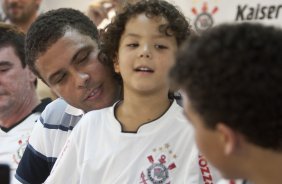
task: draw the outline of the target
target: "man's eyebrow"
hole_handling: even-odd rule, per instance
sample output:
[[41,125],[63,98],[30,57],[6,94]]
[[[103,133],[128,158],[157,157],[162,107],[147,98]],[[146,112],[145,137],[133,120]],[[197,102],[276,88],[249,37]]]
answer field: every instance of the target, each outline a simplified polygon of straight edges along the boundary
[[7,61],[3,60],[5,61],[0,61],[0,66],[13,66],[13,63],[12,63],[8,61]]
[[81,47],[73,56],[71,60],[71,63],[74,63],[77,59],[80,53],[84,51],[88,51],[89,49],[89,51],[94,49],[95,47],[92,45],[84,45],[86,46]]

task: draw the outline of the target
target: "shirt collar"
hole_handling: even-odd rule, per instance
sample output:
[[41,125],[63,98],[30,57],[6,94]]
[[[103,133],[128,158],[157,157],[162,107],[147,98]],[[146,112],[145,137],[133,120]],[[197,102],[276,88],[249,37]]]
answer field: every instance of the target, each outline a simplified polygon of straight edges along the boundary
[[41,100],[41,103],[36,106],[32,111],[33,112],[31,112],[22,119],[16,123],[11,127],[10,128],[0,127],[0,130],[1,128],[4,132],[8,133],[7,132],[14,128],[21,123],[28,117],[32,114],[36,113],[40,113],[43,112],[43,111],[48,104],[52,101],[50,98],[45,98]]
[[42,99],[40,104],[35,107],[32,112],[33,113],[38,112],[42,113],[46,106],[51,102],[52,102],[52,99],[50,98],[45,98],[43,99]]
[[81,116],[84,115],[84,111],[80,109],[74,107],[68,104],[66,108],[65,112],[71,115],[77,116]]

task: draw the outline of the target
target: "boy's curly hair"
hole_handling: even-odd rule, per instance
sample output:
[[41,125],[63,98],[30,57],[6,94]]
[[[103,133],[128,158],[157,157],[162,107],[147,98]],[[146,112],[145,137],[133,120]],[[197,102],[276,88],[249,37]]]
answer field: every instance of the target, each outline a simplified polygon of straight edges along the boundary
[[193,37],[186,43],[179,53],[177,61],[170,74],[173,82],[178,84],[187,94],[190,100],[192,108],[200,115],[207,128],[214,129],[219,122],[224,123],[233,129],[241,133],[248,141],[265,148],[282,151],[282,104],[280,100],[282,93],[282,30],[274,27],[248,23],[241,24],[224,24],[216,27],[203,34],[201,37]]
[[105,29],[101,31],[101,56],[102,60],[108,64],[113,66],[113,61],[116,59],[120,40],[123,33],[128,20],[135,16],[143,13],[150,17],[163,17],[167,20],[168,24],[160,26],[160,31],[168,36],[175,36],[178,46],[191,34],[191,27],[183,14],[173,5],[163,0],[142,0],[133,4],[129,4],[125,5],[123,9],[120,13],[116,15],[112,21]]

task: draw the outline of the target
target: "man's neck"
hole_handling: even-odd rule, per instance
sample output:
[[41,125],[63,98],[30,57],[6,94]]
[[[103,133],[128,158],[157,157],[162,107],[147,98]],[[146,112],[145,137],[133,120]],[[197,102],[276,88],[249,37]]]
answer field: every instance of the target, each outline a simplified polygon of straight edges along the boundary
[[249,179],[252,183],[257,184],[277,184],[281,183],[282,179],[281,169],[282,163],[282,152],[277,152],[270,150],[263,150],[259,153],[256,153],[250,160],[250,164],[251,162],[253,163],[248,165],[250,166],[248,169],[249,175],[250,175]]
[[2,111],[0,114],[0,126],[5,128],[9,128],[16,124],[32,112],[32,111],[40,102],[36,95],[33,95],[35,96],[29,98],[25,98],[25,101],[16,107],[15,107],[12,109],[7,109],[7,111]]

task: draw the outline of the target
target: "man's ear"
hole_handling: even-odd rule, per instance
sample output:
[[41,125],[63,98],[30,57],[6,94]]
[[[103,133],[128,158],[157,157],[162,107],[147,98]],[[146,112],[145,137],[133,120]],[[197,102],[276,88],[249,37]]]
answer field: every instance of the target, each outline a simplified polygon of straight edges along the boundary
[[218,123],[216,126],[216,130],[219,134],[221,141],[222,144],[224,148],[224,153],[227,155],[229,155],[235,152],[239,145],[240,139],[240,138],[237,132],[235,131],[227,125],[223,123]]
[[30,81],[33,83],[36,79],[37,78],[35,74],[29,69],[30,68],[26,66],[25,69],[27,74],[29,78],[29,82]]
[[116,57],[114,60],[114,69],[116,73],[120,73],[120,70],[118,58]]

